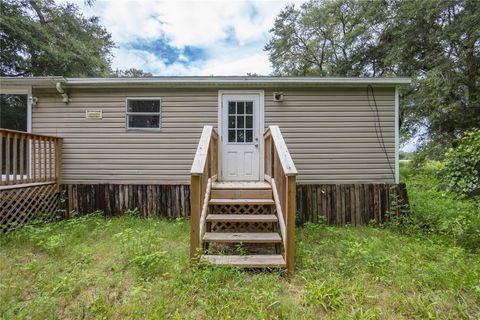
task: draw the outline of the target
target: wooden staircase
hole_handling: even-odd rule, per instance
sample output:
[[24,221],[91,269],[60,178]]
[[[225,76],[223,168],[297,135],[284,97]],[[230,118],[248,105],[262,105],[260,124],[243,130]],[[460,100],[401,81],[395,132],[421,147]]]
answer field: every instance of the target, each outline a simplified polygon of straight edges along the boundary
[[[204,248],[208,251],[211,243],[230,244],[256,244],[260,246],[264,244],[275,244],[275,251],[279,251],[278,245],[282,245],[282,239],[278,231],[278,218],[275,213],[275,203],[273,197],[271,185],[267,182],[237,183],[222,183],[216,182],[212,184],[211,195],[209,202],[209,212],[206,218],[206,224],[207,232],[203,235]],[[209,254],[201,256],[201,260],[212,264],[229,265],[245,267],[286,267],[286,263],[280,252],[273,252],[273,254],[255,254],[229,255]]]
[[191,175],[191,256],[193,261],[217,265],[228,265],[237,267],[260,268],[286,268],[291,274],[293,270],[295,219],[295,184],[296,170],[277,126],[271,126],[264,135],[265,143],[264,168],[266,180],[259,182],[217,182],[218,159],[218,137],[212,126],[206,126],[203,131],[192,168]]

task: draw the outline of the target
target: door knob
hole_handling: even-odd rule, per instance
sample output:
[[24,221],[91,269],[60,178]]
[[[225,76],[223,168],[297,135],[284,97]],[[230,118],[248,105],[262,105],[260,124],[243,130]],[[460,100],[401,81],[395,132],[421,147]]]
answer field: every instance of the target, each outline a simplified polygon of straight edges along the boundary
[[258,143],[255,143],[255,147],[258,148]]

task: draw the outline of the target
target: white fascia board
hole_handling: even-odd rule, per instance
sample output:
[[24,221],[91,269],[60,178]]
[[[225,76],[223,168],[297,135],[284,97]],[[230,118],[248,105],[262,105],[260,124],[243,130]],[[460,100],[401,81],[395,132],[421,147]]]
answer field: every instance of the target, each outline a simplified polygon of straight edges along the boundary
[[53,76],[51,77],[0,77],[0,84],[11,86],[22,85],[30,85],[36,88],[54,87],[57,82],[63,83],[68,87],[164,87],[232,87],[236,86],[241,87],[300,87],[345,86],[352,87],[370,85],[381,87],[393,87],[401,85],[407,85],[411,83],[410,78],[379,78],[357,77],[359,78],[345,77],[243,77],[239,76],[179,77],[160,77],[138,78],[66,78]]
[[224,86],[280,86],[326,86],[330,85],[339,86],[373,85],[386,86],[406,85],[411,83],[410,78],[338,78],[304,77],[152,77],[150,78],[66,78],[66,84],[70,86],[167,86],[188,86],[197,87]]

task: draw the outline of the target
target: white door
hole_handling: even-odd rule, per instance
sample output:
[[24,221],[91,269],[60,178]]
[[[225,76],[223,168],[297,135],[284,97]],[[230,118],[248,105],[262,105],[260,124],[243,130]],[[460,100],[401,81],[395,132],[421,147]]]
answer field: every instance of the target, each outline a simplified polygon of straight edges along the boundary
[[263,118],[263,111],[260,98],[260,94],[221,94],[221,102],[222,100],[221,110],[221,180],[226,181],[259,181],[261,172],[260,154],[261,140],[261,121]]

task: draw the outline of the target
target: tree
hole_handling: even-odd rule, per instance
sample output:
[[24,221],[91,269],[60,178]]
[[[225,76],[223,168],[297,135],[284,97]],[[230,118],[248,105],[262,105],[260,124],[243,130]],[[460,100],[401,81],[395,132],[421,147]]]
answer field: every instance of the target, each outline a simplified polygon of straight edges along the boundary
[[403,91],[401,110],[401,129],[404,138],[419,136],[424,144],[440,146],[441,151],[455,144],[464,132],[478,127],[480,120],[480,29],[477,25],[480,14],[480,2],[476,0],[448,0],[426,1],[392,0],[364,1],[347,0],[327,1],[311,0],[298,8],[292,5],[286,7],[277,18],[271,31],[272,37],[265,48],[269,55],[276,75],[361,76],[403,76],[412,77],[414,85]]
[[144,71],[140,69],[130,68],[131,69],[122,70],[118,70],[118,69],[114,72],[112,72],[110,76],[113,77],[133,77],[137,78],[144,77],[150,77],[154,76],[152,74],[148,72],[144,72]]
[[449,189],[455,191],[467,194],[472,191],[480,188],[480,129],[472,132],[466,132],[464,137],[459,142],[457,147],[449,150],[446,155],[445,160],[445,167],[444,172],[445,176],[445,180]]
[[104,76],[109,74],[110,70],[111,51],[114,46],[111,36],[99,23],[98,17],[85,18],[81,14],[77,6],[69,3],[55,4],[54,0],[1,0],[0,5],[0,43],[1,51],[0,76],[45,76],[50,75],[73,76]]

